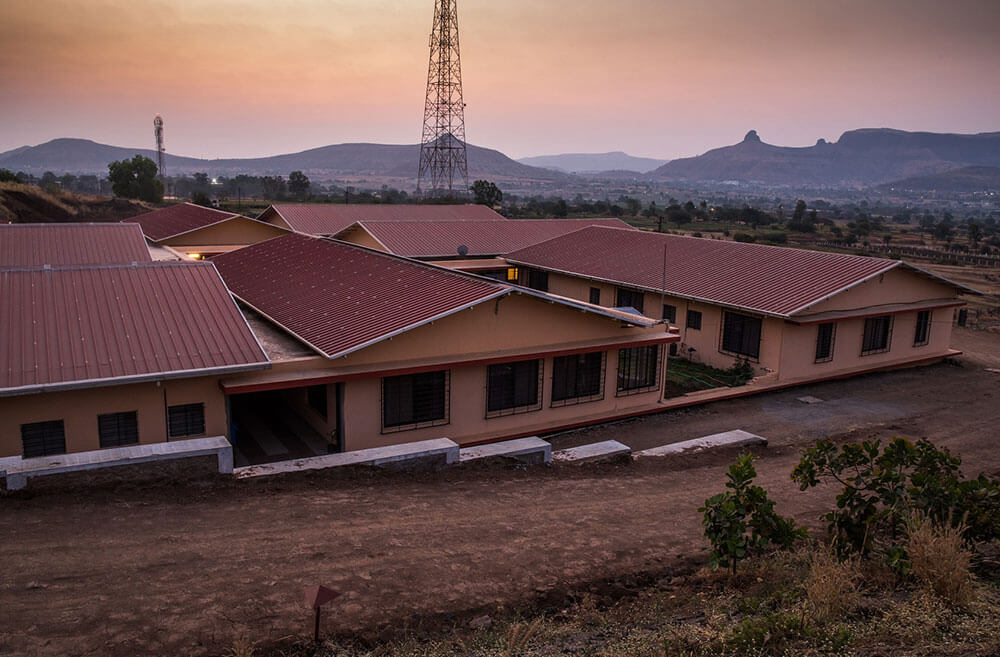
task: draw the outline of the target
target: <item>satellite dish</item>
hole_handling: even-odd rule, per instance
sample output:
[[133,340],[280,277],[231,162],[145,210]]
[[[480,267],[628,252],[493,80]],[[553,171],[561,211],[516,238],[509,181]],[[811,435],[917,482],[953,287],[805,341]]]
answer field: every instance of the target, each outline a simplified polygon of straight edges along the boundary
[[458,255],[463,257],[467,255],[468,255],[469,249],[466,245],[462,244],[457,247],[457,251]]

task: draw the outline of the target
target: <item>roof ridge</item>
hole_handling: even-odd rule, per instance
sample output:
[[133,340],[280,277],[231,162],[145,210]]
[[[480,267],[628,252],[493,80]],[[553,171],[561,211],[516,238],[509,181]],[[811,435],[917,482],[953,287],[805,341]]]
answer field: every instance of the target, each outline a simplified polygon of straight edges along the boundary
[[136,269],[147,269],[185,266],[206,267],[214,267],[210,261],[166,261],[147,261],[127,263],[116,263],[81,265],[39,265],[12,267],[4,267],[0,264],[0,272],[6,273],[48,271],[76,271],[99,270]]

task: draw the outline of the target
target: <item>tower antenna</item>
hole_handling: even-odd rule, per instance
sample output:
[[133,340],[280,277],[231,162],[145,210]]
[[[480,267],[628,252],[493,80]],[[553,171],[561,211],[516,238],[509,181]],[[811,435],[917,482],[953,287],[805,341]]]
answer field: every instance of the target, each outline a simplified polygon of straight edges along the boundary
[[165,151],[163,133],[163,120],[160,115],[156,115],[154,119],[154,133],[156,146],[157,158],[158,175],[161,181],[165,183]]
[[464,113],[457,15],[457,0],[435,0],[435,9],[430,41],[430,54],[416,194],[431,197],[454,196],[465,197],[468,193],[468,179]]

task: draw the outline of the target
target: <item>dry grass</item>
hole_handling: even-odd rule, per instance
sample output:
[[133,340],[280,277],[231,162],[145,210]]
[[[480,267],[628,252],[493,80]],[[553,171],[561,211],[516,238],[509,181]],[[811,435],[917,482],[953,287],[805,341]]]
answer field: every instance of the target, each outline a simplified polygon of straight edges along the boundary
[[544,618],[536,618],[533,622],[529,623],[524,622],[516,623],[510,626],[505,636],[504,648],[506,657],[516,657],[525,653],[528,645],[539,632],[543,622]]
[[[66,203],[61,197],[51,193],[36,186],[19,183],[8,182],[4,182],[0,184],[0,191],[9,191],[25,193],[43,200],[63,210],[71,215],[78,215],[78,209]],[[72,193],[67,196],[72,197]]]
[[975,594],[972,575],[970,571],[972,554],[965,546],[963,535],[966,528],[965,523],[936,523],[923,516],[914,515],[908,523],[908,549],[913,575],[925,589],[953,605],[966,606],[971,602]]
[[856,560],[851,558],[841,560],[830,547],[818,547],[812,555],[808,571],[803,582],[806,598],[814,619],[819,622],[826,622],[843,616],[855,607],[859,599],[857,587],[859,572]]
[[248,638],[242,637],[235,640],[230,648],[225,653],[226,657],[254,657],[256,654],[256,643]]

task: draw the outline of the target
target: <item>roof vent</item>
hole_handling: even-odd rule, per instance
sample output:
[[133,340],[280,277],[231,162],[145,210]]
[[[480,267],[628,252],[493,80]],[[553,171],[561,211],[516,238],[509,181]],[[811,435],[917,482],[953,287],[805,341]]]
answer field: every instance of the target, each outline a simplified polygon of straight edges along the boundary
[[468,255],[469,249],[466,245],[462,244],[457,247],[457,251],[458,255],[464,257]]

